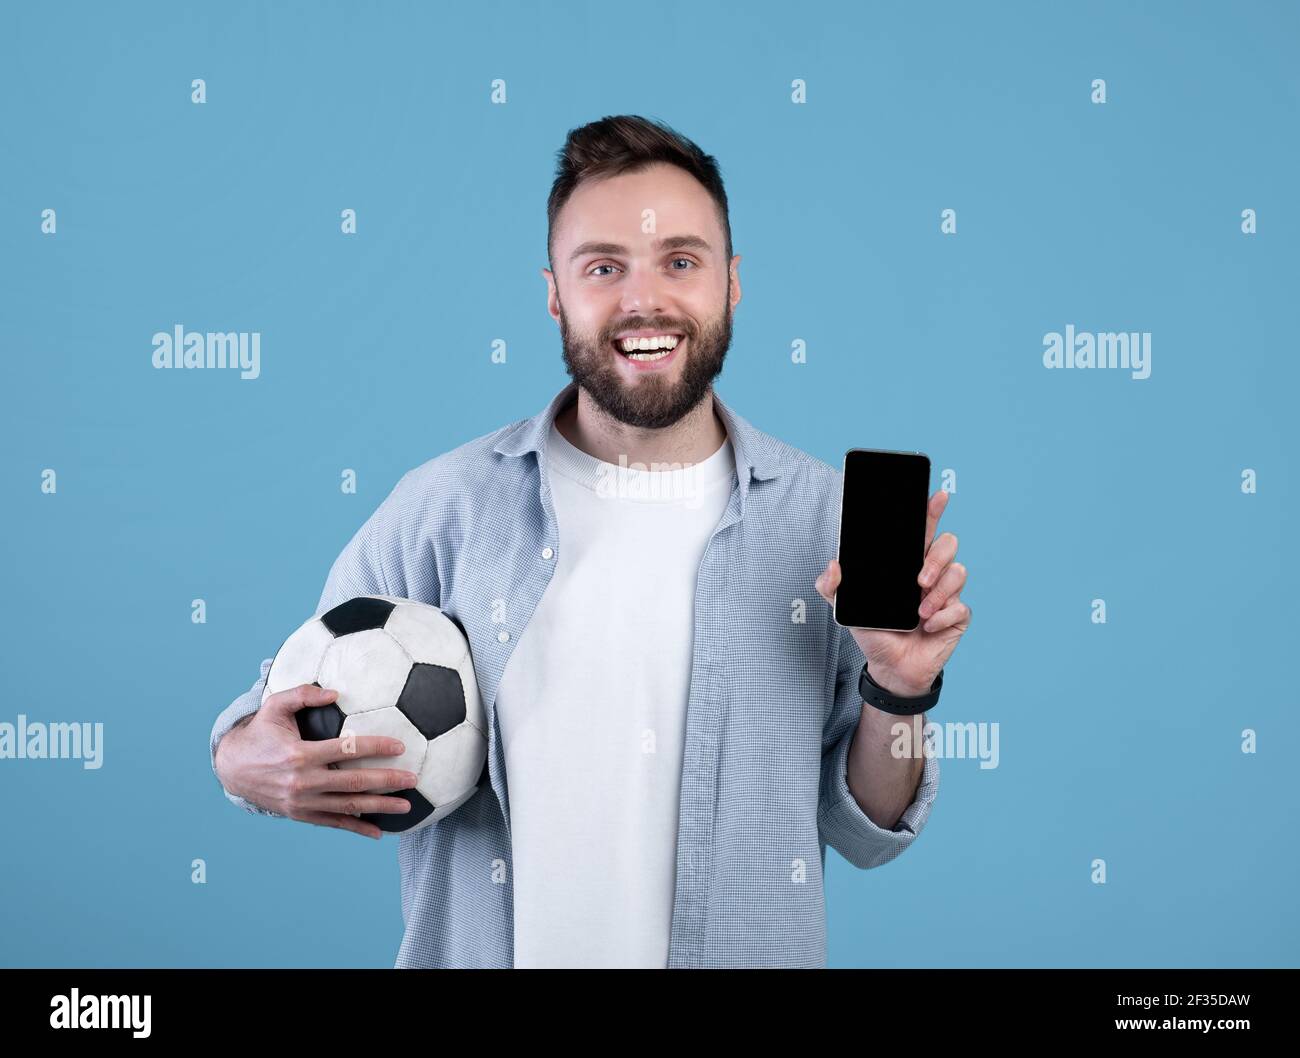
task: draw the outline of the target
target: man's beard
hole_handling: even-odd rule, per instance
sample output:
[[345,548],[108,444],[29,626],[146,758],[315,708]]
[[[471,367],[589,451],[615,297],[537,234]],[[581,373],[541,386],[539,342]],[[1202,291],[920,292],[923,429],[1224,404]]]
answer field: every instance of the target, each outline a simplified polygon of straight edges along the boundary
[[[685,330],[684,323],[664,319],[620,322],[615,328],[597,335],[594,341],[571,331],[560,303],[560,330],[566,371],[605,413],[617,421],[633,427],[658,429],[673,425],[699,404],[720,372],[732,337],[729,284],[723,312],[696,334]],[[633,382],[624,381],[620,367],[610,359],[617,355],[610,341],[620,331],[663,327],[663,333],[685,333],[688,340],[683,366],[663,372],[644,372]]]

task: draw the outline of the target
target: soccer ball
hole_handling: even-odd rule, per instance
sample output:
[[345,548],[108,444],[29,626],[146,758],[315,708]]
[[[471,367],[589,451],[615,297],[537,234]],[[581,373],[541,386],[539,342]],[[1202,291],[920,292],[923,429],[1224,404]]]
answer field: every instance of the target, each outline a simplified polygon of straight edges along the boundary
[[262,698],[307,683],[338,691],[335,703],[297,710],[296,717],[303,740],[324,740],[352,734],[397,737],[405,746],[404,754],[339,761],[336,768],[394,768],[413,772],[419,777],[415,789],[372,791],[402,797],[412,805],[408,813],[364,813],[359,817],[387,832],[413,831],[442,819],[470,798],[487,776],[486,721],[473,668],[469,644],[461,624],[432,605],[390,596],[359,596],[305,622],[285,641],[273,659]]

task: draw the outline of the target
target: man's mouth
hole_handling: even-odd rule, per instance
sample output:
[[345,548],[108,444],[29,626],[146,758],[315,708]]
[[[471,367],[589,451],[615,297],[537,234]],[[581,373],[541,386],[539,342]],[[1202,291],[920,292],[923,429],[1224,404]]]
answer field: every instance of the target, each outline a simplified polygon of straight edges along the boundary
[[613,339],[611,343],[617,352],[634,363],[653,363],[669,359],[684,340],[683,336],[671,332],[657,335],[635,336]]

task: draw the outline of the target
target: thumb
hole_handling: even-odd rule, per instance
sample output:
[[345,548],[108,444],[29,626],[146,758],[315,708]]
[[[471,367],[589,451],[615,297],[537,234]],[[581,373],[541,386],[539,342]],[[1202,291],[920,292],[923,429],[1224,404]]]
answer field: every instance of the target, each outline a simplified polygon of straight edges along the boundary
[[835,593],[838,587],[840,576],[837,560],[831,559],[816,581],[816,589],[825,601],[833,603]]

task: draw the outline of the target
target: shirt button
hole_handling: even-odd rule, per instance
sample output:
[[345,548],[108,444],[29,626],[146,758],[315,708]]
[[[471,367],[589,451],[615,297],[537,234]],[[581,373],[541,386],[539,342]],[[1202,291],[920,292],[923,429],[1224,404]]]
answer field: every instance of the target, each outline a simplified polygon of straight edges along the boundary
[[503,629],[498,633],[497,639],[502,643],[507,642],[509,638],[509,632]]
[[549,560],[553,557],[554,553],[553,549],[548,546],[543,549],[541,553],[543,558]]

